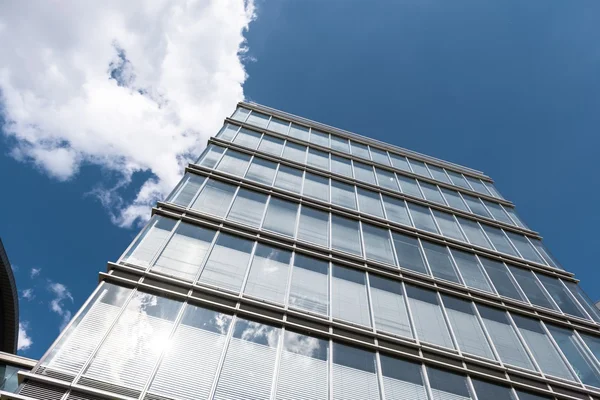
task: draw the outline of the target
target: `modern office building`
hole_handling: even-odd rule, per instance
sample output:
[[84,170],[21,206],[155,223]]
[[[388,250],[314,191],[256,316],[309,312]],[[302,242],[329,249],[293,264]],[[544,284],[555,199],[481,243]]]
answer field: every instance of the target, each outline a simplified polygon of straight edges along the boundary
[[120,258],[100,275],[100,285],[31,373],[20,373],[21,386],[18,399],[69,400],[130,399],[159,400],[228,399],[357,399],[479,400],[600,399],[600,312],[578,286],[573,274],[563,269],[542,244],[540,236],[519,219],[511,202],[500,195],[492,180],[483,173],[253,103],[241,103],[168,198],[154,207],[151,220]]

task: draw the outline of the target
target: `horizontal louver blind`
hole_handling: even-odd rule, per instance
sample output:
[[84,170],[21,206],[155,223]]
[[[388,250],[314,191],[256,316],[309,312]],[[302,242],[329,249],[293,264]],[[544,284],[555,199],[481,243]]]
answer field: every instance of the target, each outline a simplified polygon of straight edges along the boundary
[[276,398],[278,400],[319,400],[328,398],[328,375],[327,362],[322,360],[285,351],[284,351],[281,356]]
[[380,399],[376,374],[336,364],[333,364],[333,400],[376,400]]
[[421,385],[403,381],[383,376],[383,382],[386,400],[428,400],[425,388]]
[[471,398],[472,397],[467,397],[452,393],[447,392],[440,390],[432,388],[432,390],[433,400],[470,400]]
[[45,400],[60,400],[65,393],[65,389],[56,388],[46,384],[35,382],[27,382],[20,388],[19,393],[20,395],[29,397],[34,399]]

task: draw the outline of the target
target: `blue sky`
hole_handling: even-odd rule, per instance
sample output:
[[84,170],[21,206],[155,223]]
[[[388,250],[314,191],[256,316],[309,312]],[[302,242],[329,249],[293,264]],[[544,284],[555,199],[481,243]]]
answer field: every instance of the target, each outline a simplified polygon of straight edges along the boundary
[[[483,171],[494,179],[503,195],[514,202],[521,217],[543,236],[546,244],[567,270],[574,272],[592,298],[600,300],[600,270],[595,266],[598,240],[594,227],[600,222],[600,213],[581,201],[593,202],[599,193],[596,164],[600,122],[600,24],[596,23],[600,8],[598,1],[490,1],[486,0],[304,1],[281,0],[257,2],[256,17],[245,34],[247,50],[242,59],[248,79],[240,84],[247,99]],[[57,151],[38,159],[34,153],[23,154],[22,137],[6,134],[0,138],[0,179],[2,183],[0,234],[13,264],[21,299],[21,320],[27,323],[27,333],[33,343],[20,354],[39,358],[59,332],[62,322],[78,309],[97,283],[97,271],[104,271],[107,261],[116,260],[137,232],[137,223],[127,224],[121,210],[139,196],[139,188],[157,175],[142,162],[116,165],[97,162],[98,157],[78,158],[76,171],[47,167],[63,154]],[[203,141],[237,100],[233,95],[211,116],[216,122],[205,130]],[[160,147],[168,146],[168,138],[152,137]],[[142,80],[146,71],[136,71],[129,76]],[[128,57],[138,57],[132,49],[123,46]],[[142,216],[150,213],[143,205],[137,210]],[[160,176],[159,183],[173,180]]]

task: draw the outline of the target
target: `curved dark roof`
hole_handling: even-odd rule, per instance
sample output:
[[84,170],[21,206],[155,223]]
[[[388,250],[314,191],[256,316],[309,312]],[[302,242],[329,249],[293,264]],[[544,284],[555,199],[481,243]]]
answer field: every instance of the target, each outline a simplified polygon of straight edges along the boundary
[[0,329],[3,329],[0,333],[0,350],[2,351],[16,354],[18,338],[18,326],[19,318],[18,297],[15,280],[9,260],[0,238],[0,318]]

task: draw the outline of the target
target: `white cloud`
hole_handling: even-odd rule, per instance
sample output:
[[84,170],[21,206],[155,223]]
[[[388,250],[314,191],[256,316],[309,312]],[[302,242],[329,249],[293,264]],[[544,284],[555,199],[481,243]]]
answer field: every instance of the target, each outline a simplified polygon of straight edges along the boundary
[[28,334],[27,331],[28,327],[28,323],[26,322],[19,322],[18,337],[18,342],[17,349],[20,351],[29,349],[33,342],[31,338]]
[[60,283],[53,282],[49,282],[48,289],[54,296],[50,303],[50,309],[57,314],[62,317],[60,326],[59,327],[59,331],[63,330],[70,320],[72,315],[71,311],[66,308],[64,302],[69,299],[72,304],[73,298],[66,286]]
[[33,288],[30,288],[22,290],[21,294],[22,298],[23,298],[29,301],[35,299],[34,289]]
[[[10,0],[0,3],[0,41],[3,45],[0,62],[0,106],[6,121],[5,134],[12,138],[10,153],[16,159],[31,163],[57,180],[67,180],[75,176],[82,164],[95,164],[118,174],[118,184],[104,182],[93,190],[119,226],[128,226],[149,216],[149,205],[167,193],[176,183],[187,161],[200,152],[209,136],[215,134],[224,118],[243,97],[243,85],[246,75],[241,59],[246,51],[243,34],[254,16],[254,0],[158,0],[149,2],[141,0],[99,2],[67,0],[56,1],[36,0],[27,2]],[[151,176],[141,187],[133,201],[121,197],[124,188],[131,183],[132,174],[139,171],[151,172]]]
[[30,278],[32,279],[38,276],[40,273],[42,269],[40,268],[31,268],[30,273]]

